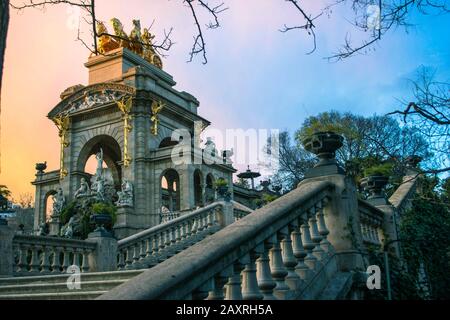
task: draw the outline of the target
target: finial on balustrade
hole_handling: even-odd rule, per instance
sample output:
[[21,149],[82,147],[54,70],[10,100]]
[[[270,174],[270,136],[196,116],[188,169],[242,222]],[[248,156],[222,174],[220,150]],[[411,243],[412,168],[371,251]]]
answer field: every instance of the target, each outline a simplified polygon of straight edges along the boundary
[[344,170],[338,163],[335,156],[338,149],[342,147],[344,139],[342,135],[330,131],[324,132],[316,132],[302,140],[305,149],[310,152],[315,154],[319,158],[319,162],[305,174],[305,178],[309,178],[337,174],[345,174]]
[[389,181],[389,177],[385,176],[377,175],[371,175],[362,179],[361,180],[361,185],[362,187],[369,195],[367,199],[385,198],[384,192],[383,192],[385,187],[388,183]]

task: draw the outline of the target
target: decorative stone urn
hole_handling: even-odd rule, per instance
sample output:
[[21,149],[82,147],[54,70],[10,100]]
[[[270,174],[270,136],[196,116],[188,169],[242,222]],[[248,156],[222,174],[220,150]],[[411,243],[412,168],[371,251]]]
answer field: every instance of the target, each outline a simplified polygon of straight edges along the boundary
[[344,138],[339,134],[332,132],[317,132],[302,140],[303,145],[306,150],[317,155],[319,159],[319,162],[305,174],[305,178],[309,178],[337,174],[345,174],[344,170],[337,162],[335,156],[336,151],[343,145]]
[[43,162],[45,163],[36,163],[35,169],[36,169],[38,174],[43,174],[47,167],[47,162]]
[[317,155],[319,159],[319,163],[315,167],[323,166],[332,164],[336,164],[335,153],[341,146],[342,148],[344,138],[340,135],[330,131],[325,132],[317,132],[309,137],[305,138],[302,142],[306,150]]
[[384,198],[383,191],[383,190],[389,181],[389,177],[385,176],[378,175],[370,176],[361,179],[361,186],[362,186],[364,190],[368,191],[371,195],[367,198],[369,199],[380,198]]
[[96,230],[95,228],[94,233],[110,234],[109,233],[105,227],[108,227],[112,225],[112,219],[111,215],[107,214],[92,214],[90,218],[91,223],[95,224]]

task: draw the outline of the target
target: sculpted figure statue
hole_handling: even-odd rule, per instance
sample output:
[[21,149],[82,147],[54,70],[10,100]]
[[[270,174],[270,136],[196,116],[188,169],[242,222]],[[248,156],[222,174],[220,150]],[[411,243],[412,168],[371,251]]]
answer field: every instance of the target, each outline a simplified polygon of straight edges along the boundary
[[119,47],[123,47],[131,50],[130,45],[129,38],[128,36],[123,29],[123,26],[119,19],[115,18],[112,18],[111,21],[116,37],[117,35],[116,41],[119,43]]
[[95,195],[97,200],[104,201],[105,199],[105,182],[103,178],[102,177],[98,177],[96,181],[96,195]]
[[97,162],[96,175],[97,179],[98,179],[102,176],[103,168],[103,151],[101,147],[100,150],[97,152],[96,157]]
[[100,54],[104,54],[108,52],[109,51],[119,48],[119,43],[110,36],[105,34],[108,34],[108,31],[104,23],[99,21],[96,27],[97,31],[97,35],[99,35],[98,42],[98,51]]
[[125,179],[124,180],[121,186],[121,191],[117,192],[118,197],[118,201],[116,203],[117,206],[121,207],[128,206],[132,207],[133,205],[133,188],[132,183]]
[[153,47],[153,45],[152,40],[153,40],[155,36],[150,33],[148,29],[149,28],[144,28],[144,30],[142,36],[142,42],[144,43],[143,54],[144,59],[159,68],[162,69],[163,66],[161,58],[158,55]]
[[65,237],[66,238],[73,238],[75,229],[77,228],[80,222],[80,218],[76,215],[75,215],[71,217],[69,221],[61,230],[61,236]]
[[65,204],[65,199],[62,188],[58,188],[58,190],[56,194],[52,196],[53,202],[53,211],[52,215],[59,215],[61,212]]
[[85,179],[86,178],[81,178],[81,182],[80,187],[75,193],[74,197],[77,198],[88,196],[90,195],[90,191],[91,191],[89,186]]
[[130,46],[132,51],[139,55],[143,55],[143,50],[141,30],[140,20],[133,20],[133,23],[134,27],[130,34]]

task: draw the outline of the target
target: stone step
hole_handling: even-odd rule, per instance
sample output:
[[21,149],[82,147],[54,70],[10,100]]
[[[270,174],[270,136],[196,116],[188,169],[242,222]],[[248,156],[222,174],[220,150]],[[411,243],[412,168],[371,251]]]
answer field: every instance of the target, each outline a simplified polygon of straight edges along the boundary
[[43,293],[21,294],[0,294],[0,300],[87,300],[94,299],[108,291],[85,291],[77,292],[73,292],[53,293]]
[[[0,287],[10,285],[15,285],[37,283],[61,283],[65,282],[70,275],[68,274],[60,274],[58,275],[40,275],[34,276],[20,277],[0,278]],[[114,280],[129,279],[142,273],[145,270],[128,270],[124,271],[97,272],[87,273],[81,273],[81,281],[91,281]]]
[[76,289],[70,290],[67,286],[67,282],[57,283],[36,283],[15,285],[1,286],[0,289],[0,295],[23,294],[50,293],[68,293],[92,291],[108,291],[121,284],[129,279],[122,279],[120,280],[113,280],[91,281],[82,281],[80,284],[80,290]]

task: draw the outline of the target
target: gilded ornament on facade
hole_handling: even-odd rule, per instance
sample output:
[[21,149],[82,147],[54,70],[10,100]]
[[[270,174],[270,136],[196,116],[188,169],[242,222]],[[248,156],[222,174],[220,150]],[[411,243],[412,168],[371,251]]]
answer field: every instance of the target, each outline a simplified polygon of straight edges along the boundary
[[126,100],[125,101],[125,97],[120,100],[116,101],[119,109],[122,113],[124,122],[123,127],[124,125],[124,142],[123,159],[123,163],[125,167],[128,167],[132,160],[128,153],[128,135],[131,131],[132,130],[132,126],[129,122],[131,121],[131,117],[130,113],[132,105],[132,97],[130,97]]
[[64,152],[65,148],[69,147],[70,143],[67,138],[67,135],[70,124],[70,120],[69,115],[66,115],[60,114],[58,115],[52,119],[58,129],[59,133],[60,141],[60,179],[64,179],[68,174],[68,170],[64,167]]
[[126,48],[140,56],[150,63],[161,69],[163,66],[161,57],[155,51],[152,41],[155,36],[151,34],[148,28],[144,28],[141,32],[141,27],[140,20],[133,20],[133,29],[129,35],[125,32],[122,24],[119,19],[113,17],[110,21],[114,31],[114,36],[109,34],[107,28],[103,22],[97,22],[97,26],[96,29],[98,37],[98,52],[101,54],[105,54],[115,49],[121,48]]
[[153,101],[152,105],[151,106],[151,117],[150,119],[152,122],[151,132],[153,135],[157,135],[158,133],[158,125],[160,121],[159,118],[159,114],[161,111],[165,106],[161,101]]

